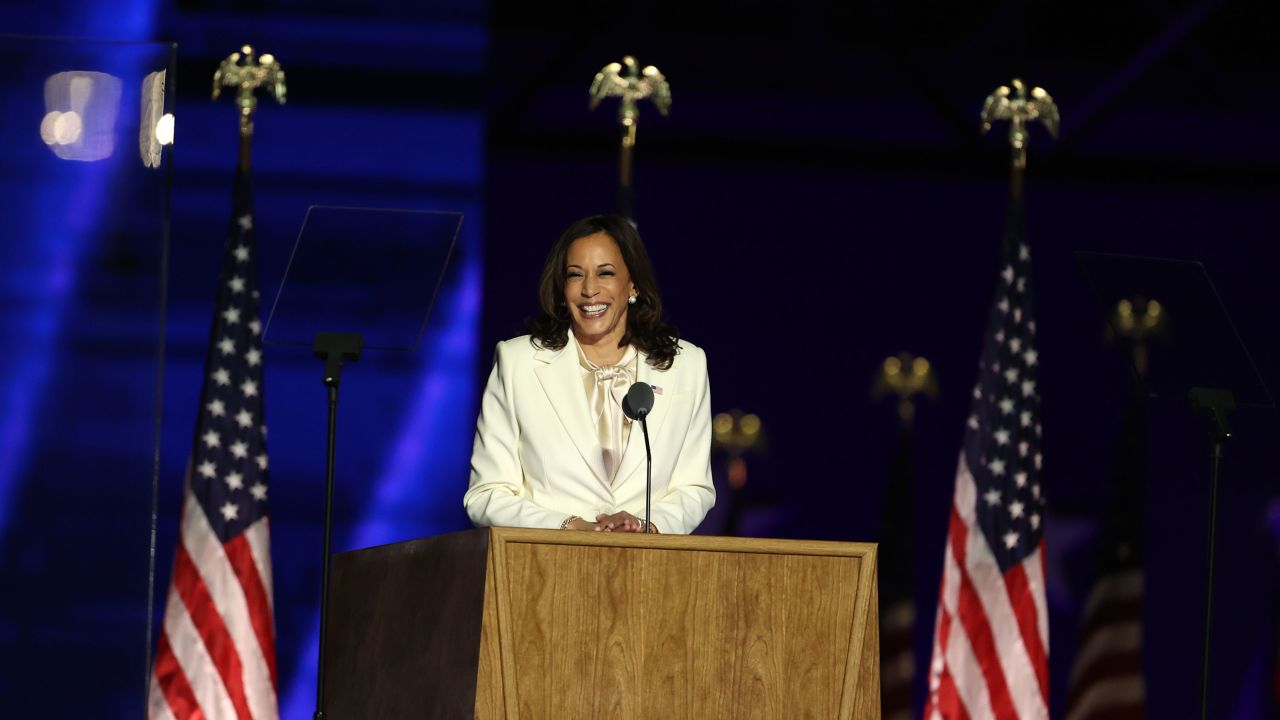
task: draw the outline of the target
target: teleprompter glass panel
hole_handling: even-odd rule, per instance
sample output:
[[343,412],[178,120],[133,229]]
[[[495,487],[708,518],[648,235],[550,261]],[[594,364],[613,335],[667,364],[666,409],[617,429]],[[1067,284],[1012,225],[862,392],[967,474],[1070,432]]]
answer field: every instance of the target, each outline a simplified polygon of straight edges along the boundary
[[264,334],[266,343],[311,346],[319,332],[360,333],[365,349],[416,350],[421,341],[432,306],[454,248],[463,217],[460,213],[314,206],[309,209],[282,284],[270,312]]
[[[11,717],[70,717],[85,713],[142,717],[150,640],[149,602],[156,558],[152,553],[159,433],[159,389],[168,216],[168,144],[172,138],[172,101],[165,89],[175,64],[170,44],[97,42],[8,36],[0,44],[0,198],[5,229],[0,243],[0,579],[0,696]],[[50,671],[77,667],[74,693],[50,691]],[[171,548],[159,554],[159,563],[171,563]]]
[[1160,342],[1153,348],[1153,359],[1145,375],[1146,386],[1153,396],[1186,399],[1192,386],[1232,390],[1237,405],[1271,407],[1273,402],[1208,275],[1200,262],[1170,259],[1081,252],[1075,254],[1082,271],[1117,332],[1114,309],[1122,301],[1157,301],[1167,327]]

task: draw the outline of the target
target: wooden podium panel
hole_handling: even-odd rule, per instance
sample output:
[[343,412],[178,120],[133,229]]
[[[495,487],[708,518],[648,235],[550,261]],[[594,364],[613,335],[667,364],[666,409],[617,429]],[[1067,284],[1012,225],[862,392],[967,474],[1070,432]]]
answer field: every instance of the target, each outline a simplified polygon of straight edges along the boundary
[[472,718],[486,588],[486,568],[490,537],[486,531],[468,531],[336,554],[333,559],[325,668],[327,720],[375,718]]
[[329,630],[331,644],[326,669],[329,717],[553,718],[640,717],[689,718],[879,718],[879,693],[875,550],[868,544],[489,528],[336,555]]

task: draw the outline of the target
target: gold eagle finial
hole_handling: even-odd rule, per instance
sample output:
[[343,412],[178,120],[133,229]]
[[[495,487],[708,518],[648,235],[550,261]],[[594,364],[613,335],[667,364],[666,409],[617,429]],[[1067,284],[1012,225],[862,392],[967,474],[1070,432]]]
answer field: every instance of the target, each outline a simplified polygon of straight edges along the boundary
[[638,114],[637,101],[648,98],[652,100],[660,113],[665,116],[669,113],[671,98],[670,87],[664,75],[652,64],[641,69],[633,56],[627,55],[621,61],[608,64],[595,75],[589,91],[591,109],[595,109],[605,97],[621,97],[619,109],[619,121],[628,126],[636,121]]
[[218,99],[223,87],[236,88],[236,104],[240,110],[240,126],[242,135],[251,135],[253,131],[252,119],[257,103],[256,91],[263,87],[280,105],[286,102],[286,88],[285,73],[272,54],[256,55],[253,48],[246,43],[239,52],[234,52],[221,62],[213,77],[212,99]]
[[1027,124],[1039,120],[1054,139],[1058,136],[1060,120],[1058,108],[1052,97],[1042,87],[1032,87],[1028,93],[1027,87],[1021,79],[1016,78],[1007,86],[1002,85],[986,98],[981,113],[982,131],[985,135],[991,128],[993,121],[1010,120],[1009,141],[1013,151],[1013,163],[1015,167],[1026,168],[1026,147],[1028,140]]

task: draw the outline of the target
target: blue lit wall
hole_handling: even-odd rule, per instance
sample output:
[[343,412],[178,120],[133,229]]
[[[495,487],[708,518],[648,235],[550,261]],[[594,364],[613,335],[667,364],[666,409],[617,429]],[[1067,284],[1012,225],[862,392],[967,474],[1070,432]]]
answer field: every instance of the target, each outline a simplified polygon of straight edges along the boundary
[[[307,24],[303,33],[290,18],[262,18],[260,49],[279,56],[290,79],[289,101],[283,108],[264,104],[255,123],[254,182],[262,291],[268,303],[274,298],[307,208],[313,204],[455,211],[465,214],[457,248],[420,350],[415,355],[370,351],[344,371],[337,452],[334,547],[340,551],[469,527],[459,501],[465,483],[475,411],[482,284],[484,116],[474,97],[436,94],[431,77],[462,86],[480,74],[486,48],[484,27],[475,16],[452,17],[447,26],[427,15],[392,29],[383,21]],[[170,357],[167,363],[166,424],[175,434],[165,446],[163,475],[174,478],[161,507],[176,507],[187,440],[193,421],[214,279],[209,275],[220,252],[236,149],[235,114],[229,103],[209,103],[204,76],[216,58],[240,41],[229,16],[176,14],[169,19],[179,37],[191,36],[201,62],[182,60],[180,69],[200,74],[179,95],[180,136],[175,154],[175,194]],[[272,492],[272,535],[282,716],[305,719],[314,711],[326,409],[321,363],[307,350],[269,346],[264,360]],[[398,57],[421,82],[381,76]],[[418,51],[436,37],[448,37],[425,56]],[[339,60],[329,54],[343,44],[356,49]],[[222,41],[201,34],[211,23]],[[317,79],[324,74],[337,75],[331,84]],[[172,538],[161,536],[160,547],[171,547]]]
[[[237,144],[235,110],[229,99],[209,102],[209,79],[219,60],[247,39],[280,56],[291,79],[288,105],[259,112],[253,161],[263,307],[274,298],[307,208],[319,204],[460,212],[465,216],[451,265],[417,354],[368,352],[345,372],[339,433],[334,547],[341,551],[467,527],[461,506],[476,403],[482,276],[484,117],[477,93],[458,92],[480,75],[487,46],[481,8],[439,9],[390,22],[380,19],[313,21],[303,31],[288,15],[253,19],[223,8],[69,3],[62,6],[5,8],[6,27],[37,33],[124,38],[170,37],[180,42],[176,90],[177,142],[174,152],[160,451],[155,598],[162,604],[168,580],[220,258],[228,224]],[[155,430],[165,170],[141,175],[137,147],[125,146],[101,164],[58,162],[39,141],[41,75],[24,87],[7,87],[6,108],[31,107],[32,120],[10,110],[3,121],[6,215],[14,242],[1,244],[4,336],[22,350],[5,354],[0,394],[0,586],[0,698],[15,717],[70,717],[92,705],[108,718],[141,716],[145,661],[147,537]],[[307,352],[269,345],[264,361],[272,506],[271,526],[281,707],[285,717],[310,717],[314,700],[326,410],[321,365]],[[112,70],[133,90],[135,54],[108,44],[96,56],[69,43],[47,51],[50,68]],[[77,681],[77,693],[49,693],[46,670],[69,664],[96,669]],[[26,45],[7,44],[9,66],[34,73]],[[137,93],[125,91],[122,123],[137,124]],[[32,166],[45,175],[31,183]]]
[[[64,663],[99,669],[82,687],[105,714],[121,714],[139,706],[146,655],[148,549],[156,432],[166,171],[143,165],[137,140],[144,75],[172,68],[171,46],[156,44],[108,44],[6,38],[2,48],[4,121],[0,122],[0,186],[7,232],[0,248],[0,334],[7,348],[0,372],[0,664],[0,698],[21,715],[65,716],[84,706],[85,698],[48,691],[45,668]],[[148,5],[118,28],[123,35],[147,35]],[[48,133],[56,114],[76,120]]]

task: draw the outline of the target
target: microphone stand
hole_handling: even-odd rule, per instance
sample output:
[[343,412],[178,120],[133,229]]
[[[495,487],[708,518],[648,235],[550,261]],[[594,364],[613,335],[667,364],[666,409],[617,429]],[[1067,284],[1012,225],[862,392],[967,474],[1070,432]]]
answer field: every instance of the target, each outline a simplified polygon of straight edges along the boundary
[[635,382],[631,386],[622,402],[622,408],[625,415],[635,421],[640,421],[644,438],[646,457],[646,474],[644,530],[646,534],[653,532],[651,522],[652,453],[647,425],[647,415],[651,412],[654,402],[654,393],[648,384],[641,382]]
[[1228,413],[1235,408],[1234,396],[1228,389],[1195,387],[1190,390],[1189,399],[1193,410],[1208,417],[1210,426],[1211,455],[1210,476],[1210,496],[1207,541],[1204,634],[1202,653],[1202,665],[1200,719],[1204,720],[1208,715],[1210,664],[1212,636],[1213,593],[1216,522],[1221,459],[1225,442],[1231,438],[1232,432],[1228,419]]
[[646,476],[645,499],[645,517],[644,532],[647,534],[653,532],[650,520],[651,500],[652,460],[650,441],[647,426],[647,412],[639,416],[640,422],[644,438],[646,455]]
[[359,334],[319,332],[316,336],[313,347],[313,353],[317,358],[325,360],[326,366],[323,381],[328,390],[328,421],[325,490],[323,550],[320,608],[320,621],[315,710],[312,720],[327,720],[324,706],[325,690],[325,662],[327,646],[327,623],[331,558],[332,516],[338,399],[343,364],[347,359],[353,362],[359,359],[362,348],[362,339]]

